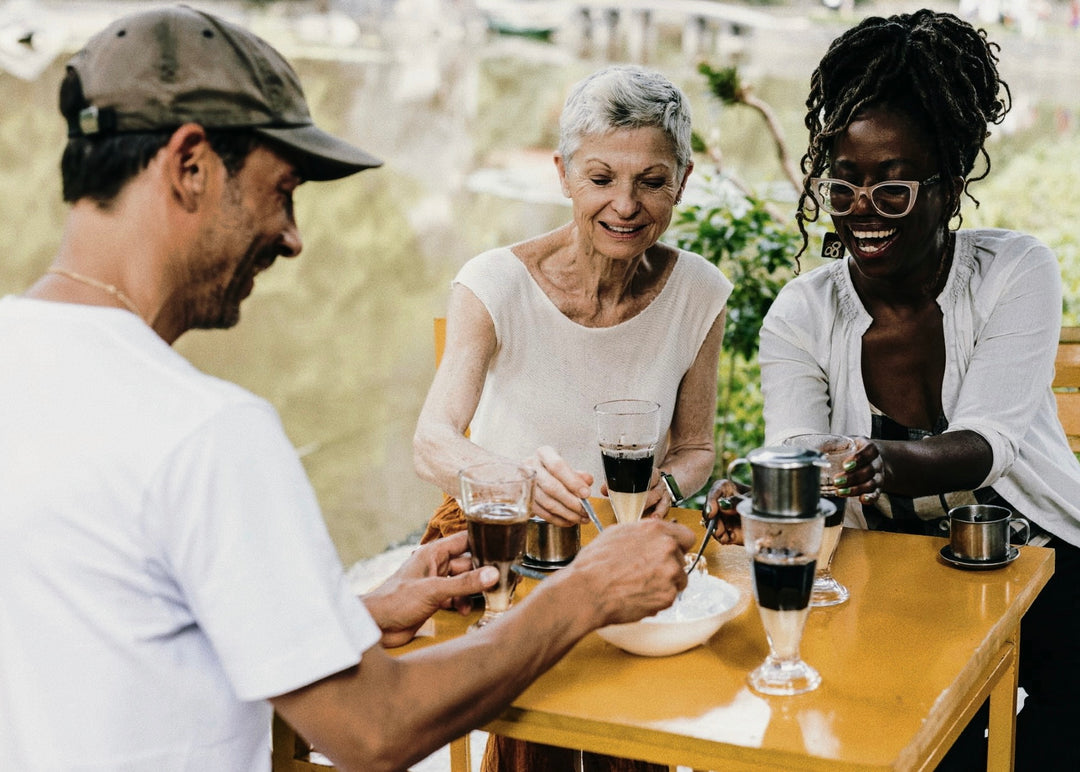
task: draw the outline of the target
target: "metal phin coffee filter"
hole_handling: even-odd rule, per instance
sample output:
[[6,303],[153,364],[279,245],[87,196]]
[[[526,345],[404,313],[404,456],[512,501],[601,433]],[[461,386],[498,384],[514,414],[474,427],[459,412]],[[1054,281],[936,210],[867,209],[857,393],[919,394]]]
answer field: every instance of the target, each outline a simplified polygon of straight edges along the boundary
[[800,517],[813,517],[818,515],[820,506],[821,469],[828,467],[828,462],[822,454],[815,450],[790,446],[770,446],[751,450],[745,457],[733,460],[728,467],[728,477],[739,465],[749,465],[751,472],[751,498],[753,511],[761,515]]
[[580,529],[579,525],[565,526],[558,526],[535,516],[527,522],[525,556],[529,562],[542,565],[562,565],[570,562],[577,554],[580,548]]

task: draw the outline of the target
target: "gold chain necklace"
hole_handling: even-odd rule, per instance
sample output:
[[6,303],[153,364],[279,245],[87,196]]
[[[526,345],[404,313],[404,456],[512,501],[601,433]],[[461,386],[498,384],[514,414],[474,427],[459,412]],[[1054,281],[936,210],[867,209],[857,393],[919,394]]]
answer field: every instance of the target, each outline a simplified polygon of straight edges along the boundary
[[138,317],[142,318],[140,311],[132,300],[116,286],[63,268],[54,267],[49,269],[47,273],[59,275],[101,290],[112,296]]

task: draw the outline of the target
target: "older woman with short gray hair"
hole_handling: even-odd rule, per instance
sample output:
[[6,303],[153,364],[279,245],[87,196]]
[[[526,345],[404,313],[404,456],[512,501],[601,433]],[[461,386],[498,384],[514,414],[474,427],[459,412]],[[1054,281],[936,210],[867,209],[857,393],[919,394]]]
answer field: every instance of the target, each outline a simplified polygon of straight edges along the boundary
[[[717,373],[730,281],[703,257],[660,243],[692,172],[690,107],[684,94],[662,74],[637,66],[615,65],[590,75],[572,88],[561,115],[559,147],[553,158],[562,189],[573,205],[571,221],[553,231],[473,257],[452,281],[445,351],[419,419],[414,441],[414,460],[419,475],[444,490],[446,500],[431,519],[425,541],[466,528],[456,499],[458,470],[480,461],[512,459],[537,471],[532,515],[564,527],[588,522],[580,499],[607,492],[592,407],[603,401],[630,397],[659,403],[661,435],[645,507],[647,516],[663,516],[673,502],[660,473],[670,474],[687,495],[703,488],[713,470]],[[512,759],[504,752],[497,769],[564,768],[516,747]],[[633,769],[620,760],[609,760],[608,768]]]
[[675,176],[682,177],[692,163],[692,133],[691,112],[682,91],[657,72],[633,65],[615,65],[596,72],[577,83],[570,92],[559,121],[560,137],[558,152],[569,163],[586,136],[604,133],[614,129],[651,127],[661,129],[670,139],[677,164]]

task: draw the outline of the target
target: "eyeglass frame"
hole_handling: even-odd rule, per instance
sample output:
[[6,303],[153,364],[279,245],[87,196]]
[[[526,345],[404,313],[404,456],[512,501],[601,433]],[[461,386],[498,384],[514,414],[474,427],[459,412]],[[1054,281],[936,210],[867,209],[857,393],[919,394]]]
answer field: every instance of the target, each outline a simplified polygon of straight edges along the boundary
[[[914,207],[917,200],[919,189],[924,186],[932,186],[941,182],[941,175],[936,173],[922,181],[898,180],[887,180],[868,186],[859,186],[837,178],[815,177],[809,180],[811,197],[815,202],[818,208],[831,216],[837,216],[841,217],[849,215],[857,206],[861,196],[865,196],[875,212],[884,218],[895,219],[907,216]],[[892,214],[882,211],[874,201],[872,196],[873,191],[885,185],[903,185],[909,188],[911,198],[905,211],[898,214]],[[843,212],[830,212],[823,201],[816,196],[816,187],[822,182],[827,183],[838,183],[853,190],[853,202],[850,208]]]

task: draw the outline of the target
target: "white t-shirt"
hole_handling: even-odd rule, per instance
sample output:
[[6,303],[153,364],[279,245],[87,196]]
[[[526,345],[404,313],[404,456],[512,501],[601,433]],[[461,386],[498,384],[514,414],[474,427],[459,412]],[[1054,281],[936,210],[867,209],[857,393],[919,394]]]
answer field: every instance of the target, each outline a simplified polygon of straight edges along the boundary
[[354,665],[381,636],[373,620],[349,588],[310,485],[271,405],[238,387],[199,372],[133,315],[122,310],[7,297],[0,300],[0,742],[6,767],[37,770],[269,770],[270,706],[267,700]]
[[593,474],[595,494],[605,480],[593,408],[599,402],[622,398],[653,400],[661,406],[661,440],[655,455],[662,460],[679,387],[731,292],[733,286],[718,268],[697,254],[682,251],[660,294],[636,316],[613,327],[589,328],[571,321],[556,307],[509,248],[498,248],[478,255],[464,265],[454,281],[468,288],[484,305],[494,323],[497,347],[485,380],[481,398],[470,425],[470,438],[486,450],[511,458],[526,459],[542,445],[553,446],[572,467]]
[[[1056,402],[1051,389],[1062,311],[1060,267],[1051,250],[1031,236],[1000,229],[958,230],[950,276],[937,300],[942,312],[946,364],[940,396],[949,431],[971,430],[983,437],[993,450],[992,468],[979,487],[992,487],[1023,515],[1070,544],[1080,545],[1080,464],[1070,449],[1056,413]],[[862,377],[862,337],[873,321],[856,294],[845,260],[820,267],[786,284],[764,319],[759,350],[767,441],[770,445],[795,434],[822,431],[871,436],[871,409]],[[860,506],[852,498],[847,509],[848,525],[865,527]]]

